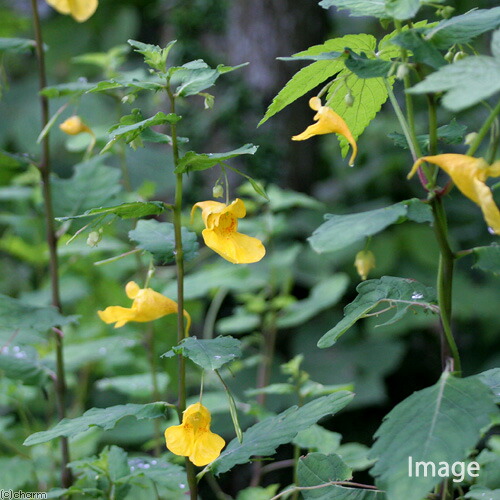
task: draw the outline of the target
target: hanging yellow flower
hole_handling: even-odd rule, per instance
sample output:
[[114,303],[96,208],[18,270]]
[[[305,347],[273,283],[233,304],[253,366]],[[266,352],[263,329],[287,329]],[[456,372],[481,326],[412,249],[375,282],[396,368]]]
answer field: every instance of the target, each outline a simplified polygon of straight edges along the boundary
[[[133,300],[131,308],[126,308],[119,306],[112,306],[108,307],[103,311],[98,311],[98,315],[104,322],[108,324],[116,322],[115,328],[121,327],[130,321],[141,322],[149,322],[170,314],[174,314],[178,312],[178,307],[177,303],[150,288],[141,289],[134,281],[128,282],[125,289],[128,297]],[[187,321],[187,331],[190,327],[191,319],[188,313],[184,311]]]
[[94,135],[92,130],[88,127],[78,115],[73,115],[65,120],[64,122],[59,125],[60,130],[69,135],[77,135],[81,133],[88,133]]
[[317,112],[313,119],[318,122],[309,126],[305,131],[298,135],[292,137],[292,140],[298,141],[301,140],[306,140],[315,135],[319,135],[331,133],[336,133],[345,137],[352,147],[352,153],[349,161],[349,165],[353,166],[357,153],[357,145],[351,132],[344,120],[328,106],[322,106],[320,98],[316,97],[312,97],[309,101],[310,107]]
[[62,14],[70,14],[77,22],[84,22],[92,16],[96,10],[98,5],[98,0],[45,0],[49,5]]
[[482,158],[476,158],[460,154],[443,154],[439,155],[422,157],[415,162],[408,176],[411,179],[423,161],[428,162],[436,165],[443,169],[452,179],[455,184],[462,193],[478,205],[480,206],[485,220],[488,225],[496,234],[500,235],[500,213],[499,209],[495,203],[491,189],[486,184],[486,180],[490,177],[500,177],[500,161],[495,162],[491,166]]
[[166,445],[169,450],[176,455],[189,457],[189,459],[195,466],[203,466],[208,464],[217,458],[225,444],[224,438],[210,431],[211,416],[208,409],[199,402],[189,406],[184,412],[181,425],[171,426],[165,430]]
[[374,254],[368,250],[362,250],[356,254],[355,259],[354,265],[356,268],[358,274],[364,282],[367,278],[369,273],[372,269],[376,267],[375,258]]
[[245,217],[246,213],[246,209],[242,200],[237,199],[228,205],[220,202],[212,201],[199,202],[194,205],[191,213],[191,217],[198,206],[202,211],[202,217],[206,228],[201,232],[206,245],[230,262],[237,264],[252,263],[260,261],[265,255],[265,248],[260,240],[237,232],[238,224],[237,219]]

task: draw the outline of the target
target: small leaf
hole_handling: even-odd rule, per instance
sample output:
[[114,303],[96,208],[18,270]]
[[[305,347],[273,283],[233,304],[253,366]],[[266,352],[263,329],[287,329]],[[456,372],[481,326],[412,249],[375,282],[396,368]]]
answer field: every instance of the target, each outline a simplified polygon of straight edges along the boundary
[[53,373],[47,367],[40,363],[35,349],[28,346],[15,346],[4,346],[0,352],[0,369],[7,378],[20,381],[26,385],[40,386],[45,384]]
[[241,357],[241,342],[233,337],[227,336],[220,336],[214,339],[199,339],[196,337],[188,337],[179,344],[163,355],[165,357],[171,357],[176,354],[180,354],[189,359],[205,370],[217,370],[225,364],[233,361],[237,358]]
[[85,80],[73,82],[51,86],[43,88],[39,93],[50,99],[54,98],[67,97],[78,97],[82,95],[94,87],[95,85],[94,83],[90,83]]
[[331,7],[335,7],[340,10],[349,10],[351,16],[371,16],[379,18],[385,18],[389,17],[385,8],[385,0],[320,0],[319,5],[324,8],[327,9]]
[[396,309],[396,314],[385,325],[393,323],[399,319],[412,307],[419,307],[436,312],[437,308],[434,304],[436,300],[435,291],[431,288],[423,285],[415,280],[388,276],[384,276],[380,279],[368,280],[361,283],[357,286],[358,297],[344,309],[344,317],[337,325],[322,336],[318,343],[319,348],[331,347],[352,325],[383,302],[384,308],[389,307]]
[[472,249],[475,261],[473,267],[478,268],[484,271],[488,271],[496,274],[500,274],[500,245],[493,244],[489,246],[477,247]]
[[422,37],[422,29],[412,29],[404,31],[390,39],[390,42],[412,52],[413,58],[417,62],[426,64],[433,68],[437,69],[445,65],[446,61],[443,56],[434,45]]
[[416,199],[411,199],[383,208],[361,213],[344,215],[327,215],[327,220],[313,232],[312,236],[307,239],[315,251],[321,253],[340,250],[352,244],[363,240],[367,237],[378,233],[390,225],[408,220],[413,220],[417,222],[432,222],[431,209],[429,205]]
[[193,151],[189,151],[180,159],[177,167],[174,172],[177,173],[184,173],[194,171],[199,171],[208,169],[220,163],[235,157],[247,154],[254,155],[258,148],[259,147],[252,144],[247,144],[237,149],[224,153],[205,153],[199,154]]
[[403,20],[410,19],[415,16],[419,9],[420,8],[421,0],[385,0],[385,9],[388,16],[399,20]]
[[175,40],[168,43],[166,47],[162,48],[156,45],[147,44],[130,39],[128,42],[136,51],[144,56],[144,62],[154,69],[161,72],[166,71],[166,63],[168,55],[173,46],[176,42]]
[[360,78],[365,79],[369,78],[386,77],[393,66],[392,62],[379,59],[368,59],[363,51],[360,56],[349,49],[345,49],[349,56],[345,60],[345,66]]
[[375,435],[377,439],[370,454],[371,458],[379,459],[370,471],[377,479],[377,485],[386,491],[389,499],[422,500],[435,485],[442,481],[442,477],[430,475],[409,476],[409,456],[414,464],[419,461],[450,464],[465,460],[469,452],[481,438],[483,431],[491,425],[491,417],[500,413],[493,401],[491,393],[481,382],[471,377],[464,379],[455,378],[448,372],[444,372],[437,384],[414,393],[394,408],[387,416]]
[[0,53],[6,51],[6,52],[23,53],[29,52],[33,51],[36,47],[36,42],[33,40],[21,38],[0,38]]
[[[173,223],[159,222],[155,220],[140,220],[137,224],[135,228],[128,233],[129,239],[137,243],[137,247],[150,252],[159,266],[175,261],[175,231]],[[184,256],[185,261],[192,260],[197,254],[199,246],[196,234],[182,227],[182,237]]]
[[330,431],[316,424],[315,424],[308,428],[299,432],[293,440],[292,443],[311,452],[318,452],[327,454],[335,452],[339,448],[342,437],[339,433]]
[[137,202],[125,203],[112,207],[107,207],[95,208],[88,210],[84,213],[79,215],[56,218],[60,221],[103,215],[114,215],[124,219],[133,218],[139,218],[154,215],[158,215],[165,210],[165,206],[163,202],[157,201],[151,201],[147,202]]
[[105,408],[92,408],[79,417],[72,419],[62,419],[56,426],[49,430],[35,433],[30,436],[25,440],[24,445],[27,446],[43,443],[62,436],[72,437],[86,431],[91,427],[96,426],[106,430],[112,429],[118,421],[127,416],[133,416],[138,419],[152,419],[166,416],[164,415],[168,404],[161,402],[156,402],[143,405],[139,404],[134,404],[118,405]]
[[294,406],[275,416],[269,417],[254,425],[245,431],[243,435],[243,443],[234,438],[217,459],[205,468],[217,475],[228,471],[238,464],[247,463],[251,456],[268,456],[274,453],[278,446],[290,442],[296,436],[299,431],[306,429],[325,416],[332,415],[344,408],[352,399],[354,395],[346,390],[331,395],[322,397],[305,404],[301,407]]

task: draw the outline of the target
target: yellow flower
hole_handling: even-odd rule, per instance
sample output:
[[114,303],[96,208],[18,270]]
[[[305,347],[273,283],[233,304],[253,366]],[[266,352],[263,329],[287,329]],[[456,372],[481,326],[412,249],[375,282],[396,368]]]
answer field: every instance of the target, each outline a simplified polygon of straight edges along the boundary
[[375,268],[375,256],[371,251],[367,250],[362,250],[356,254],[355,259],[354,265],[356,268],[358,274],[362,280],[366,280],[371,269]]
[[77,135],[85,132],[94,135],[92,131],[83,121],[79,116],[73,115],[67,119],[59,125],[60,130],[69,135]]
[[62,14],[70,14],[77,22],[84,22],[92,16],[96,10],[98,5],[98,0],[46,0],[47,3]]
[[[140,289],[136,283],[132,281],[127,284],[125,289],[128,297],[134,301],[130,309],[119,306],[112,306],[108,307],[103,311],[98,311],[99,316],[104,322],[108,324],[116,322],[115,328],[121,327],[130,321],[141,322],[149,322],[170,314],[178,313],[178,307],[177,303],[150,288]],[[191,319],[188,313],[184,311],[187,321],[187,331],[190,327]]]
[[216,459],[219,455],[225,444],[224,438],[210,431],[211,416],[208,409],[198,402],[189,406],[184,412],[181,425],[168,427],[165,431],[166,446],[172,453],[182,456],[187,456],[192,463],[197,466],[204,466]]
[[352,147],[352,153],[349,161],[349,165],[353,166],[357,153],[357,145],[352,134],[344,120],[328,106],[322,106],[320,98],[316,97],[312,97],[309,101],[310,107],[317,112],[313,119],[318,122],[309,126],[305,131],[291,138],[296,141],[309,139],[311,136],[332,133],[336,133],[345,137]]
[[202,211],[202,217],[206,228],[201,232],[206,245],[230,262],[238,264],[259,262],[264,256],[266,251],[262,243],[259,239],[242,234],[237,232],[238,224],[237,218],[243,218],[246,214],[246,209],[242,200],[237,199],[228,205],[220,202],[212,201],[199,202],[194,205],[191,213],[191,217],[198,206]]
[[482,158],[476,158],[460,154],[443,154],[439,155],[423,157],[417,160],[408,175],[409,179],[415,174],[421,163],[425,161],[436,165],[443,169],[452,179],[455,184],[462,193],[478,205],[480,206],[485,220],[488,225],[496,234],[500,235],[500,213],[499,209],[495,203],[492,192],[485,182],[490,177],[500,177],[500,161],[495,162],[491,166]]

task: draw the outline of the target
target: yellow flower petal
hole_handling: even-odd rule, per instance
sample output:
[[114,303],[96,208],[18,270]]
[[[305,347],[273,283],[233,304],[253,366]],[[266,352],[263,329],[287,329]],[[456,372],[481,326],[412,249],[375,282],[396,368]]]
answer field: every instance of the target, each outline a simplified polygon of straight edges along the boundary
[[220,454],[222,449],[225,445],[224,439],[220,436],[208,430],[205,432],[201,432],[194,441],[193,451],[189,456],[190,461],[197,466],[203,466],[208,464],[215,460]]
[[183,456],[189,456],[193,453],[194,443],[194,430],[191,428],[186,428],[183,424],[170,427],[165,430],[165,436],[167,448],[176,455]]
[[298,141],[301,140],[306,140],[315,135],[321,135],[331,133],[336,133],[345,137],[352,147],[352,153],[348,164],[353,165],[355,159],[357,155],[357,145],[349,128],[344,120],[328,106],[321,106],[321,101],[317,96],[310,99],[309,104],[312,109],[317,111],[314,119],[317,123],[309,126],[305,131],[298,135],[292,137],[292,140]]
[[108,324],[116,322],[115,329],[125,325],[128,321],[134,321],[135,312],[131,309],[118,306],[111,306],[102,311],[98,311],[98,314],[101,320]]
[[500,211],[495,203],[491,189],[484,183],[475,179],[474,183],[478,199],[480,200],[479,204],[483,213],[484,218],[489,227],[498,235],[500,235]]
[[259,262],[265,255],[265,248],[261,241],[257,239],[237,232],[238,224],[238,218],[243,218],[246,214],[246,209],[242,200],[238,199],[227,205],[223,203],[211,201],[199,202],[194,205],[192,211],[192,215],[196,208],[202,209],[202,216],[206,229],[201,232],[206,245],[231,263],[239,264]]
[[92,16],[98,7],[98,0],[46,0],[48,4],[62,14],[71,14],[72,17],[79,22],[84,22]]
[[73,115],[60,124],[59,127],[63,132],[69,135],[77,135],[85,132],[93,135],[92,131],[83,121],[79,116]]

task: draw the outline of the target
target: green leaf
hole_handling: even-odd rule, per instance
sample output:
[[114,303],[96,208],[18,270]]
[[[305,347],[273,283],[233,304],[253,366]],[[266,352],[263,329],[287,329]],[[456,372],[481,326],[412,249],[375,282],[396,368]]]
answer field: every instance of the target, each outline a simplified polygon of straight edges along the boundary
[[101,215],[114,215],[124,219],[133,218],[139,218],[154,215],[158,215],[165,210],[165,206],[163,202],[157,201],[150,201],[148,202],[135,202],[125,203],[112,207],[107,207],[95,208],[88,210],[84,213],[79,215],[57,218],[57,220],[62,221]]
[[488,271],[496,274],[500,274],[500,245],[492,244],[493,245],[482,247],[478,247],[471,249],[474,256],[474,263],[473,267],[478,268],[484,271]]
[[307,429],[300,431],[293,440],[292,442],[299,447],[310,451],[328,454],[333,452],[339,448],[342,437],[341,434],[327,430],[319,425],[315,424]]
[[245,63],[234,67],[221,65],[214,69],[210,68],[203,60],[196,60],[185,64],[181,67],[175,68],[171,68],[170,71],[174,70],[171,82],[179,85],[175,91],[176,95],[184,97],[195,95],[208,88],[214,85],[220,75],[240,68],[245,66],[249,63]]
[[345,60],[345,66],[353,73],[357,76],[362,79],[381,77],[387,77],[388,74],[393,66],[392,62],[379,59],[371,59],[367,58],[365,53],[363,52],[359,55],[349,49],[345,49],[349,56]]
[[254,155],[258,148],[259,147],[252,144],[247,144],[237,149],[224,153],[207,153],[199,154],[193,151],[189,151],[180,159],[177,167],[174,172],[177,173],[184,173],[194,171],[199,171],[208,169],[220,163],[235,157],[247,154]]
[[438,48],[443,49],[447,49],[454,44],[464,44],[481,34],[494,29],[500,26],[500,7],[496,7],[489,9],[480,9],[472,10],[462,15],[443,20],[436,26],[427,31],[425,38],[433,43]]
[[500,368],[491,369],[469,378],[476,378],[479,380],[491,390],[494,396],[496,403],[500,403]]
[[444,372],[438,383],[433,386],[414,393],[394,408],[387,416],[375,435],[377,439],[369,456],[379,459],[370,471],[377,479],[377,485],[386,491],[389,499],[421,500],[443,478],[430,476],[408,477],[409,457],[415,462],[452,463],[465,460],[471,448],[475,446],[485,428],[491,425],[491,416],[499,414],[499,410],[493,402],[491,393],[482,383],[472,378],[464,379],[455,378],[448,372]]
[[166,70],[166,63],[168,55],[171,49],[176,42],[175,40],[168,43],[166,47],[162,48],[156,45],[147,44],[137,41],[129,39],[128,44],[132,46],[136,51],[144,56],[144,62],[154,69],[162,72]]
[[500,60],[500,29],[499,29],[494,32],[492,36],[491,47],[491,51],[493,56],[496,60]]
[[267,187],[267,192],[270,201],[269,206],[274,213],[283,210],[287,210],[291,208],[300,208],[316,210],[324,209],[324,204],[314,198],[303,193],[283,189],[273,184]]
[[72,177],[68,179],[62,179],[53,175],[51,180],[53,192],[54,216],[71,216],[93,208],[97,206],[102,206],[107,202],[112,200],[122,189],[120,182],[121,174],[118,169],[110,167],[104,165],[105,158],[101,157],[95,157],[88,161],[77,164],[74,168],[74,173]]
[[412,307],[419,307],[436,312],[437,308],[434,304],[436,300],[435,290],[425,286],[415,280],[388,276],[384,276],[380,279],[368,280],[361,283],[357,286],[358,297],[344,309],[344,317],[337,325],[322,336],[318,343],[319,348],[331,347],[338,339],[342,335],[356,322],[382,303],[384,310],[388,307],[396,309],[396,313],[385,325],[391,324],[398,320]]
[[385,8],[385,0],[320,0],[319,5],[324,8],[327,9],[331,7],[335,7],[340,10],[349,10],[351,16],[372,16],[380,18],[385,18],[389,17]]
[[346,390],[316,399],[300,407],[294,406],[275,416],[269,417],[254,425],[245,431],[243,435],[243,440],[241,444],[237,439],[233,439],[217,459],[205,468],[218,475],[229,470],[236,465],[246,463],[253,456],[268,456],[274,453],[279,445],[291,442],[298,432],[309,427],[325,416],[334,414],[346,406],[352,399],[354,395]]
[[433,68],[437,69],[445,65],[446,61],[443,56],[434,45],[422,37],[422,29],[411,29],[402,32],[390,39],[390,42],[412,52],[413,58],[417,62],[426,64]]
[[66,97],[70,96],[73,97],[77,97],[82,95],[94,87],[95,85],[94,83],[90,83],[84,80],[85,81],[79,81],[62,84],[46,87],[40,91],[40,95],[41,94],[50,99],[55,98]]
[[39,362],[36,350],[28,346],[19,347],[21,346],[13,345],[15,346],[4,346],[0,352],[0,369],[7,378],[21,381],[23,384],[28,385],[40,386],[45,384],[51,375],[54,376],[53,372]]
[[[154,389],[151,374],[137,374],[133,375],[127,375],[110,377],[101,379],[96,382],[97,389],[104,391],[112,390],[129,396],[133,398],[138,398],[142,399],[150,397],[154,394]],[[169,380],[168,374],[160,372],[156,374],[158,390],[163,393],[167,388]]]
[[277,322],[278,328],[285,328],[297,326],[306,322],[325,309],[331,307],[339,301],[345,292],[349,283],[349,279],[347,274],[339,273],[320,282],[312,288],[310,296],[306,299],[295,302],[281,312]]
[[409,19],[415,16],[418,11],[420,7],[420,0],[385,0],[385,9],[388,16],[400,20],[404,20]]
[[34,162],[29,158],[27,154],[14,154],[0,149],[0,168],[8,168],[27,167]]
[[412,94],[423,94],[433,92],[446,92],[442,100],[443,106],[452,111],[459,111],[478,103],[500,91],[500,60],[485,56],[470,56],[446,66],[441,67],[438,71],[432,73],[421,82],[406,91]]
[[36,42],[33,40],[21,38],[0,38],[0,52],[5,52],[3,51],[18,53],[24,53],[33,51],[36,47]]
[[16,343],[27,343],[45,341],[49,338],[49,330],[53,327],[66,325],[76,320],[76,316],[61,316],[54,307],[41,307],[12,298],[4,295],[0,295],[0,342],[3,346],[13,335]]
[[32,482],[35,475],[34,465],[34,461],[21,458],[17,456],[12,457],[0,457],[0,489],[5,491],[10,490],[20,490],[25,485]]
[[96,426],[106,430],[113,429],[117,422],[123,418],[129,416],[133,416],[137,419],[153,419],[165,416],[165,411],[167,407],[166,403],[160,402],[156,402],[143,405],[139,404],[134,404],[118,405],[105,408],[92,408],[79,417],[72,419],[62,419],[56,426],[49,430],[35,433],[30,436],[25,440],[24,445],[29,446],[46,442],[61,436],[72,437],[84,432],[90,428]]
[[390,225],[410,220],[417,222],[432,222],[431,207],[417,198],[397,203],[388,207],[355,214],[341,215],[326,215],[327,220],[313,232],[312,236],[307,239],[315,251],[321,253],[339,250],[380,232]]
[[192,336],[185,338],[178,346],[173,346],[171,350],[164,354],[163,357],[171,357],[176,354],[180,354],[189,359],[205,370],[216,370],[228,363],[233,361],[237,358],[241,357],[241,341],[230,336],[220,336],[214,339],[200,339]]
[[[128,233],[130,240],[135,241],[138,247],[150,252],[159,266],[175,261],[175,233],[174,224],[165,222],[159,222],[155,220],[139,220],[135,228]],[[199,247],[196,234],[182,227],[182,236],[184,255],[184,260],[191,260],[196,257]]]
[[473,485],[467,494],[463,497],[467,499],[478,500],[500,500],[500,489],[490,490],[492,489],[485,488],[481,486]]
[[279,484],[273,484],[266,487],[250,487],[243,490],[239,491],[236,500],[269,500],[274,497],[279,488]]

